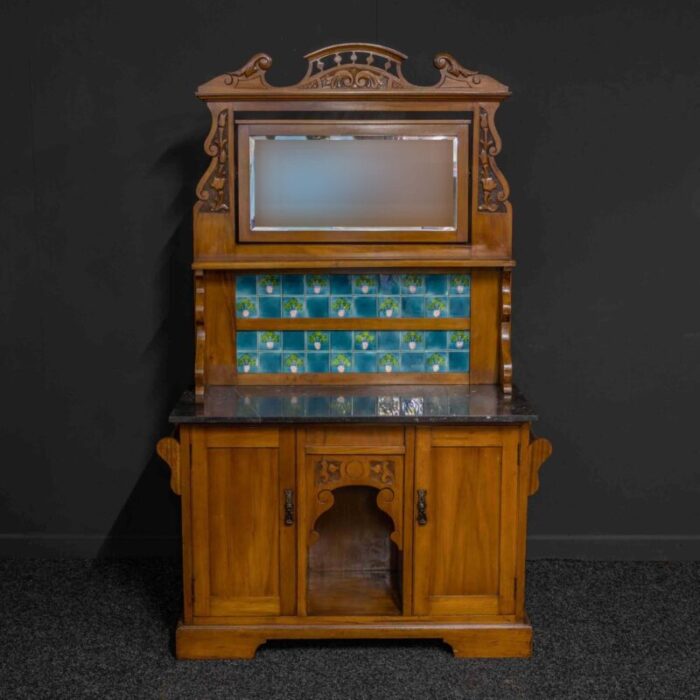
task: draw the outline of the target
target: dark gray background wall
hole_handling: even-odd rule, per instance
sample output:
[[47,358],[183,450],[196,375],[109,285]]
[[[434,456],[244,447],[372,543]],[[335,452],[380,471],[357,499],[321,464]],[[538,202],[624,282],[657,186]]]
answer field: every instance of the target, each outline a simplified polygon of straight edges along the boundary
[[296,82],[305,71],[304,52],[339,41],[374,41],[408,53],[405,74],[415,82],[434,83],[433,55],[442,50],[512,86],[514,94],[497,115],[505,147],[498,161],[510,182],[515,215],[515,378],[543,415],[538,432],[552,439],[556,452],[542,472],[542,489],[531,502],[531,555],[663,558],[700,556],[700,435],[697,393],[700,383],[700,317],[695,273],[700,247],[700,6],[695,2],[487,2],[368,0],[342,3],[193,0],[136,2],[5,0],[0,45],[3,91],[0,208],[0,336],[4,391],[0,443],[0,554],[132,554],[176,550],[178,502],[168,489],[166,468],[153,455],[155,441],[165,433],[168,408],[192,378],[190,243],[194,185],[208,163],[201,146],[209,125],[207,109],[192,96],[196,85],[217,74],[237,68],[259,50],[273,55],[272,83]]

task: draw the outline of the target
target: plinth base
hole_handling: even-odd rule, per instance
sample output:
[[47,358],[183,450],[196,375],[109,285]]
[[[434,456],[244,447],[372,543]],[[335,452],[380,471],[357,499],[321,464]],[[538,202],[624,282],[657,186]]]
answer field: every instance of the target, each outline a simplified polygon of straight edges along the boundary
[[252,659],[258,647],[270,639],[441,639],[451,647],[455,656],[461,658],[488,658],[529,657],[532,650],[532,629],[529,623],[481,624],[414,622],[369,623],[344,623],[322,624],[216,625],[186,625],[179,622],[176,633],[176,654],[179,659]]

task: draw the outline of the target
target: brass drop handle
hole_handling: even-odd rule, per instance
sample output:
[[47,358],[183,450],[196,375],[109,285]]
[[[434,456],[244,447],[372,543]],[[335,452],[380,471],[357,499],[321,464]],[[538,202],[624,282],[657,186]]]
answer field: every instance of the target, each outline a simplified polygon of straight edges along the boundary
[[419,526],[423,526],[427,524],[428,521],[427,516],[427,505],[426,496],[427,492],[423,489],[418,489],[417,494],[417,522]]
[[286,489],[284,492],[284,522],[285,526],[290,526],[294,524],[294,491],[291,489]]

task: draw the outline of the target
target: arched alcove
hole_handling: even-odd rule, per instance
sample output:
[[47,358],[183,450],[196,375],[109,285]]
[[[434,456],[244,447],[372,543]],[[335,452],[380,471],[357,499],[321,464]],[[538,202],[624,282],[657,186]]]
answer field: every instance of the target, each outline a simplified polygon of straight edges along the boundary
[[377,506],[378,488],[354,485],[337,488],[332,493],[333,505],[318,518],[313,528],[316,534],[308,553],[308,613],[319,615],[347,614],[388,615],[401,613],[400,586],[400,552],[390,536],[395,527],[392,519]]

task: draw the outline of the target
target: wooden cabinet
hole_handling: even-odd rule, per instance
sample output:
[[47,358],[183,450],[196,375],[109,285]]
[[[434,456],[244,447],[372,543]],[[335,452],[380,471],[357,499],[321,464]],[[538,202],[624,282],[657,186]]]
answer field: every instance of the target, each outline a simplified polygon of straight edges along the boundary
[[180,426],[180,443],[168,437],[158,448],[173,470],[173,484],[183,496],[183,548],[185,559],[185,614],[177,634],[177,655],[184,658],[249,658],[264,641],[275,638],[374,637],[434,637],[446,640],[460,656],[516,656],[530,653],[531,632],[522,603],[526,499],[548,447],[530,438],[529,425],[421,426],[298,425],[294,426]]
[[[538,418],[514,387],[511,353],[512,211],[509,186],[496,161],[502,146],[494,115],[510,90],[497,79],[462,66],[447,52],[435,56],[436,83],[417,86],[402,76],[403,53],[372,43],[338,44],[307,54],[307,73],[295,84],[277,88],[266,81],[272,58],[261,52],[237,71],[224,73],[198,87],[212,115],[204,150],[212,158],[197,187],[194,214],[194,393],[180,402],[171,415],[179,437],[161,440],[157,449],[172,468],[171,487],[182,496],[184,605],[175,646],[180,658],[250,658],[265,640],[281,638],[437,638],[446,641],[458,656],[521,656],[530,654],[532,632],[523,607],[527,502],[538,486],[537,471],[552,449],[547,441],[532,439],[529,424]],[[335,173],[333,202],[319,185]],[[423,162],[426,168],[401,167],[413,161]]]

